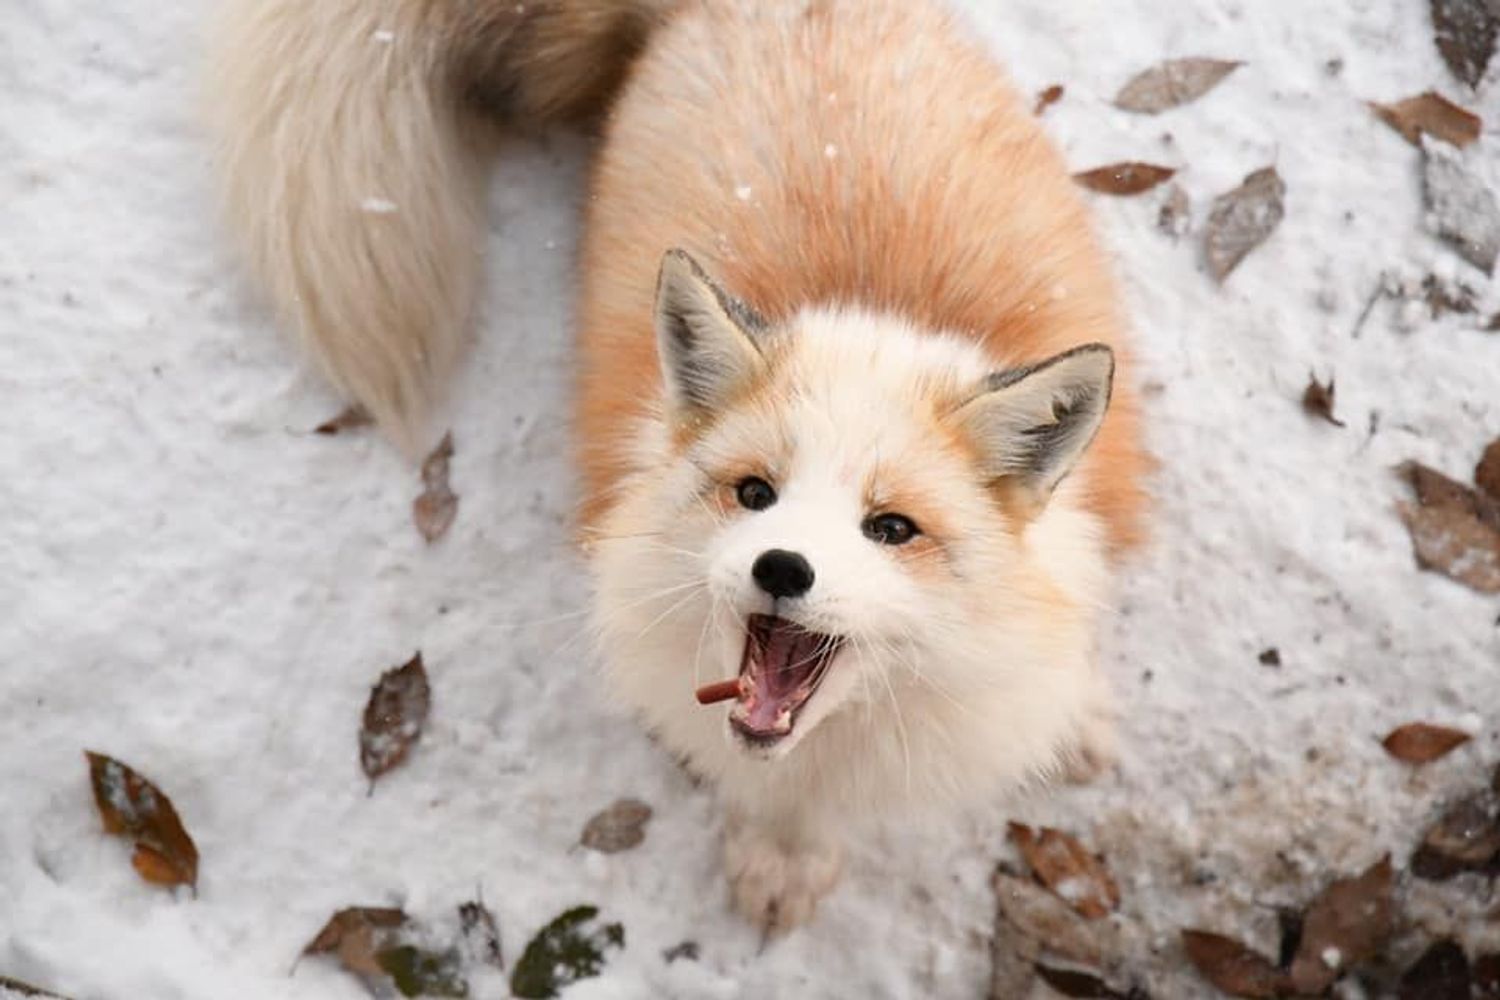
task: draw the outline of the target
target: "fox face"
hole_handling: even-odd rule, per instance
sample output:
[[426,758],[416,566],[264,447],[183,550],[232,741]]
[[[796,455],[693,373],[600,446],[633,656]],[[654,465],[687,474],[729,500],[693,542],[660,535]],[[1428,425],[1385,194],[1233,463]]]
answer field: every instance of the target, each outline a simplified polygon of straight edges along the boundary
[[[1024,707],[1047,682],[1027,675],[1053,636],[1069,632],[1068,560],[1038,560],[1026,535],[1096,432],[1108,402],[1113,363],[1108,348],[1087,345],[1032,367],[1000,370],[973,342],[915,329],[900,319],[858,312],[807,310],[775,328],[721,289],[686,255],[675,251],[664,262],[657,294],[656,327],[663,379],[662,413],[643,447],[654,454],[628,482],[594,549],[606,659],[626,698],[680,751],[699,758],[707,729],[742,759],[783,759],[823,729],[887,717],[902,740],[923,739],[924,706],[972,704],[976,689]],[[729,710],[691,705],[694,687],[730,678],[739,680]],[[695,735],[680,720],[694,712]]]

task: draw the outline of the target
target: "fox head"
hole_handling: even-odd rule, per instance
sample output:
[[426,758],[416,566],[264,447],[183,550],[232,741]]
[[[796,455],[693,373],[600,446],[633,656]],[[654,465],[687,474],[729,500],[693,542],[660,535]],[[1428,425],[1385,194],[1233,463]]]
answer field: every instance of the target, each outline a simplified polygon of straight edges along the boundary
[[[1114,357],[1105,345],[1084,345],[1038,363],[1002,369],[971,340],[915,328],[894,316],[811,308],[773,326],[720,287],[684,252],[665,257],[656,294],[655,327],[662,373],[661,409],[643,432],[636,463],[592,546],[605,658],[621,692],[678,751],[699,758],[711,751],[738,759],[797,758],[839,728],[851,734],[863,726],[900,727],[902,741],[942,740],[924,732],[926,714],[998,703],[1022,717],[1052,712],[1072,688],[1049,671],[1047,658],[1078,643],[1098,569],[1093,523],[1061,498],[1067,477],[1094,438],[1109,403]],[[730,706],[697,707],[694,688],[733,677],[740,680]],[[1002,717],[980,722],[1037,744],[1054,739]],[[1057,747],[1029,747],[1033,762]]]

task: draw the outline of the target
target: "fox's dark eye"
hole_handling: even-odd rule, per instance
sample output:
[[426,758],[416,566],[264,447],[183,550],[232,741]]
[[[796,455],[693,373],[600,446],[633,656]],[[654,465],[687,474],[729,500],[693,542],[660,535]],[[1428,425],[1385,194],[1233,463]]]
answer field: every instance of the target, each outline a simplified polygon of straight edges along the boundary
[[904,545],[921,532],[913,521],[904,515],[893,513],[885,513],[868,517],[862,525],[863,533],[872,540],[885,545]]
[[752,476],[741,480],[736,487],[737,500],[744,508],[754,511],[763,510],[773,505],[777,499],[775,489],[764,479]]

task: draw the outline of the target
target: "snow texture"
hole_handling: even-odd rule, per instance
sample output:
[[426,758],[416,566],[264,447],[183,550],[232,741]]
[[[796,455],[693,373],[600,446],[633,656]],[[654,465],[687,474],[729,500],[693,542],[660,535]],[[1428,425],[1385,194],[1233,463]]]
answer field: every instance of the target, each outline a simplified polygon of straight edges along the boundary
[[[1193,207],[1192,232],[1175,241],[1155,224],[1166,189],[1131,199],[1092,197],[1137,325],[1151,445],[1160,459],[1153,544],[1127,571],[1101,646],[1123,706],[1122,765],[1094,786],[985,805],[925,827],[897,826],[856,848],[847,877],[810,927],[767,947],[728,911],[712,799],[602,698],[581,616],[587,589],[569,538],[569,289],[587,141],[564,133],[513,146],[496,168],[483,328],[432,438],[452,426],[458,517],[447,537],[429,547],[410,522],[419,475],[367,429],[329,437],[309,432],[343,406],[296,358],[247,284],[215,217],[208,148],[196,112],[203,21],[212,5],[9,0],[0,26],[0,478],[0,972],[80,998],[355,1000],[365,990],[327,961],[291,961],[335,908],[391,903],[436,920],[482,888],[513,959],[533,932],[569,906],[588,901],[625,926],[627,947],[567,998],[978,997],[987,989],[994,904],[988,884],[1010,818],[1065,827],[1105,854],[1124,894],[1120,921],[1160,954],[1137,973],[1162,996],[1202,995],[1174,943],[1179,926],[1218,928],[1269,949],[1274,904],[1296,902],[1391,850],[1402,860],[1444,799],[1480,782],[1500,750],[1497,602],[1414,567],[1392,466],[1411,457],[1465,479],[1485,442],[1500,434],[1500,341],[1463,315],[1433,321],[1379,301],[1357,337],[1355,321],[1387,272],[1410,284],[1429,272],[1474,285],[1484,314],[1500,308],[1493,286],[1424,229],[1419,154],[1365,107],[1436,88],[1487,117],[1485,135],[1461,155],[1467,172],[1493,189],[1500,183],[1495,70],[1476,95],[1452,81],[1433,47],[1425,3],[1403,0],[1310,4],[1297,0],[1120,0],[1104,17],[1094,0],[973,0],[972,21],[1027,92],[1067,85],[1044,119],[1077,170],[1129,159],[1173,165]],[[198,898],[144,884],[128,864],[129,845],[103,834],[88,790],[85,747],[118,756],[170,795],[203,856]],[[433,680],[432,719],[409,760],[368,795],[356,752],[361,709],[376,678],[419,648]],[[1220,288],[1201,263],[1202,220],[1212,199],[1272,163],[1287,183],[1286,219]],[[1244,65],[1200,101],[1155,117],[1121,113],[1108,102],[1124,81],[1164,57],[1243,59]],[[573,849],[584,821],[622,795],[656,810],[642,846],[611,857]],[[1467,727],[1477,739],[1418,771],[1387,758],[1377,738],[1413,719]],[[1307,418],[1297,403],[1310,371],[1337,378],[1343,430]],[[665,963],[662,951],[690,937],[701,957]],[[386,211],[380,192],[353,192],[372,211]],[[504,995],[497,977],[475,995]]]

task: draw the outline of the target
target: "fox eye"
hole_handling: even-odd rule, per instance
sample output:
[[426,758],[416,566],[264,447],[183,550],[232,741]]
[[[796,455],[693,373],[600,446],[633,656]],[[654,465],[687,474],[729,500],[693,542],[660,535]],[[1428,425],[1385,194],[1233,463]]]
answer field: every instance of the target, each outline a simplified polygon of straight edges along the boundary
[[866,519],[862,526],[863,533],[872,540],[885,545],[904,545],[921,532],[911,519],[903,515],[895,513],[885,513],[872,516]]
[[752,476],[739,481],[736,488],[736,496],[741,506],[749,510],[758,511],[772,506],[778,500],[775,490],[766,480]]

